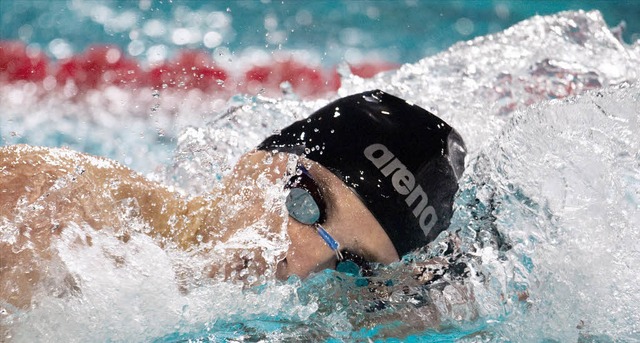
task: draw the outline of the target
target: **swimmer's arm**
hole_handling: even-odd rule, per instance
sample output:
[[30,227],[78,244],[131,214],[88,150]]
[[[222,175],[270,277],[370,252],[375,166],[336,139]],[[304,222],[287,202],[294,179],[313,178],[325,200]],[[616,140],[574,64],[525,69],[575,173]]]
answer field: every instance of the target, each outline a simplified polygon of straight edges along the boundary
[[113,198],[114,204],[127,205],[133,199],[140,215],[149,227],[151,235],[174,243],[183,249],[188,249],[208,239],[213,224],[211,220],[210,209],[215,205],[213,200],[202,196],[191,199],[186,199],[177,192],[171,190],[161,184],[147,179],[131,170],[128,169],[122,172],[115,170],[107,171],[103,178],[105,180],[118,180],[119,186],[113,191]]
[[[127,229],[131,227],[130,221],[140,217],[149,230],[150,235],[173,241],[182,247],[187,247],[197,241],[198,231],[207,217],[201,209],[207,202],[201,198],[188,201],[177,193],[158,183],[147,179],[138,173],[114,161],[62,148],[48,148],[23,145],[0,147],[0,216],[10,220],[19,215],[28,227],[48,229],[53,226],[58,226],[62,229],[67,222],[86,223],[97,230],[109,227],[122,234],[123,239],[127,240]],[[20,212],[22,207],[44,209],[39,211]]]

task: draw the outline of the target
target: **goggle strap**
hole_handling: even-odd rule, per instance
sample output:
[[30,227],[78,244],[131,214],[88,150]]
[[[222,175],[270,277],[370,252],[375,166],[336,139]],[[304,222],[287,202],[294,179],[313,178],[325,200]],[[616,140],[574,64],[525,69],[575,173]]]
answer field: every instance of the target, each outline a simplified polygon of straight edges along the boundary
[[313,226],[315,226],[316,230],[321,237],[328,246],[335,252],[337,257],[339,261],[343,260],[343,257],[339,249],[339,243],[331,236],[326,231],[319,223],[317,223]]

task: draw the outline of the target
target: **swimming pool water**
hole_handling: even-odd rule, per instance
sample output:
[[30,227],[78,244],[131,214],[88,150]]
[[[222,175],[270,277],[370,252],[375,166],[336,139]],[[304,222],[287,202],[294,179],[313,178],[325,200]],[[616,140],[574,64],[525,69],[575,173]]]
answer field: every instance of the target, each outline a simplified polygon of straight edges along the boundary
[[[439,341],[443,342],[640,341],[640,303],[635,266],[640,260],[640,154],[639,99],[640,46],[623,43],[612,33],[599,12],[567,12],[556,15],[531,18],[502,32],[459,43],[444,52],[419,60],[395,60],[403,64],[399,69],[368,79],[346,75],[337,94],[303,101],[291,93],[279,98],[236,95],[227,100],[212,99],[197,91],[185,93],[145,90],[135,94],[115,86],[101,89],[76,102],[24,83],[0,86],[0,134],[3,144],[21,143],[61,145],[116,158],[158,180],[196,194],[216,187],[216,175],[224,174],[240,154],[283,125],[308,114],[334,97],[377,87],[428,108],[458,129],[468,145],[469,155],[450,231],[459,231],[463,249],[471,254],[466,263],[477,272],[460,286],[473,292],[474,300],[457,304],[453,291],[429,293],[447,327],[439,330],[414,328],[407,319],[366,325],[375,316],[350,303],[350,298],[359,294],[352,280],[328,271],[304,281],[293,279],[286,283],[266,282],[264,286],[248,290],[229,283],[215,283],[196,275],[187,281],[188,294],[178,289],[173,268],[199,269],[207,262],[179,251],[162,251],[144,234],[134,235],[126,245],[105,233],[96,235],[93,247],[75,251],[62,242],[57,246],[66,264],[83,286],[82,296],[61,299],[43,296],[40,308],[8,318],[16,323],[15,341],[321,341]],[[129,262],[116,267],[104,254],[105,250]],[[128,4],[105,3],[112,12],[126,12]],[[411,311],[411,306],[400,298],[391,309]],[[158,6],[163,17],[173,13],[164,2]],[[85,25],[96,25],[94,19],[85,19]],[[316,52],[323,48],[295,47]],[[92,229],[79,226],[70,233]],[[401,272],[405,265],[391,266]]]
[[324,0],[308,2],[296,1],[161,1],[143,0],[137,1],[115,0],[89,1],[0,1],[1,40],[21,40],[45,50],[49,55],[59,58],[82,51],[88,46],[96,43],[115,44],[130,54],[144,60],[155,59],[170,55],[183,48],[206,48],[238,58],[246,52],[255,58],[275,50],[298,50],[329,65],[333,65],[345,60],[352,62],[364,59],[378,59],[398,63],[411,63],[445,49],[457,42],[500,31],[534,15],[546,15],[565,10],[600,10],[609,26],[615,26],[624,20],[626,28],[621,34],[626,42],[631,43],[640,38],[640,25],[636,19],[640,14],[640,7],[633,1],[560,1],[542,0],[534,3],[495,0],[463,1],[328,1]]

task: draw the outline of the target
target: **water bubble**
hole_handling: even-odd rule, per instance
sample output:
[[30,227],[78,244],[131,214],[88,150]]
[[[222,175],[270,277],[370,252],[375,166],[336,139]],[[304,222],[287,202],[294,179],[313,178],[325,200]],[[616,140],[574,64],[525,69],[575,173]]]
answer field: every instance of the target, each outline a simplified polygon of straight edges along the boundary
[[165,26],[161,21],[155,19],[151,19],[151,20],[146,21],[143,27],[143,31],[147,36],[154,37],[158,37],[163,35],[166,33]]
[[503,20],[507,20],[509,18],[510,14],[509,6],[506,5],[508,4],[496,4],[494,9],[496,14],[499,18]]
[[272,14],[269,14],[264,17],[264,27],[265,29],[270,31],[275,30],[278,26],[278,20],[276,16]]
[[298,11],[295,16],[296,23],[302,26],[308,26],[312,24],[313,22],[313,17],[311,12],[303,9],[303,10]]
[[178,219],[176,215],[171,215],[167,223],[172,227],[176,225],[178,221]]
[[147,58],[150,63],[155,63],[160,62],[166,59],[167,53],[168,53],[167,48],[165,45],[155,45],[150,47],[147,51]]
[[218,46],[222,43],[223,39],[222,35],[219,33],[214,31],[210,31],[205,34],[203,40],[204,45],[208,48],[214,48]]
[[191,42],[192,37],[191,33],[188,29],[184,28],[175,29],[172,35],[172,41],[177,45],[185,45]]
[[26,24],[26,25],[21,26],[18,31],[18,33],[20,40],[25,41],[30,41],[33,33],[33,27],[30,25]]
[[371,6],[366,9],[366,16],[373,20],[378,20],[380,16],[380,9],[374,6]]
[[216,30],[216,31],[220,30],[224,31],[224,30],[229,28],[231,21],[230,16],[223,12],[215,11],[208,14],[206,18],[207,25],[212,29]]
[[280,89],[283,94],[288,95],[293,94],[293,87],[291,83],[287,81],[285,81],[280,84]]
[[48,91],[50,91],[54,89],[57,84],[57,82],[54,76],[50,75],[43,80],[42,84],[44,89]]
[[339,38],[341,42],[345,45],[352,46],[356,46],[362,43],[364,39],[365,34],[361,30],[357,28],[343,28],[339,33]]
[[454,25],[455,30],[462,35],[465,36],[472,34],[474,30],[474,24],[472,20],[468,18],[462,17],[464,18],[459,18]]
[[76,85],[73,81],[68,81],[65,85],[63,89],[63,93],[66,97],[70,98],[78,94],[78,88]]
[[143,11],[149,10],[151,6],[151,0],[140,0],[139,5],[139,9]]
[[71,45],[65,40],[60,38],[58,38],[51,41],[48,46],[50,52],[58,59],[63,59],[67,58],[71,56],[73,52]]
[[337,66],[337,71],[339,75],[341,78],[345,78],[350,76],[352,75],[352,71],[351,68],[347,62],[346,61],[341,63]]

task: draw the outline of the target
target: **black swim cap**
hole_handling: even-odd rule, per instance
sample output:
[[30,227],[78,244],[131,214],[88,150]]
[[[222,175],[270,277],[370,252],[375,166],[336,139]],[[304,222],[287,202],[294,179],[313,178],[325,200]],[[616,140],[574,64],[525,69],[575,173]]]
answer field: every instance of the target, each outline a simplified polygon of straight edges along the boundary
[[296,122],[264,140],[257,148],[261,150],[284,152],[302,155],[321,164],[336,175],[357,194],[386,232],[400,256],[427,244],[448,227],[452,211],[452,201],[458,187],[458,180],[464,168],[465,146],[461,137],[454,129],[430,112],[397,97],[375,90],[339,99],[320,109],[306,119]]

